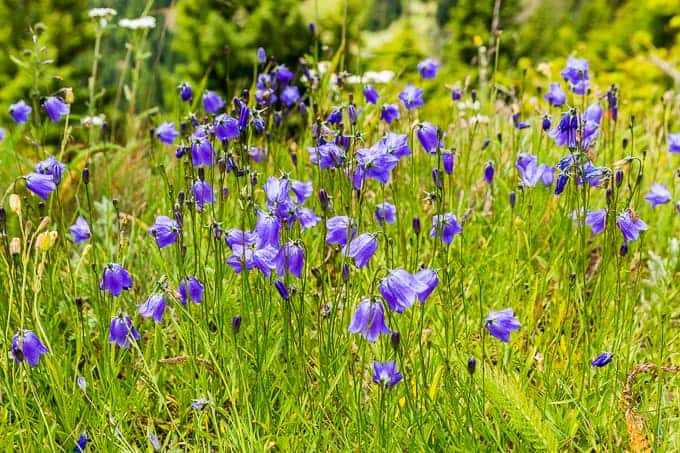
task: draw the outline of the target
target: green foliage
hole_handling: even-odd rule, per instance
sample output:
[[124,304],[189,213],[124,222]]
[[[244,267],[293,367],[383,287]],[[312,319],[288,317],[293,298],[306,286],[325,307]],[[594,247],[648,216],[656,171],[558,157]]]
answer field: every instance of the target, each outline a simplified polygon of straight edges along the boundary
[[[0,104],[4,105],[22,98],[26,99],[30,91],[32,97],[44,95],[62,87],[64,82],[85,81],[88,68],[87,63],[80,58],[89,50],[92,37],[91,30],[87,25],[87,12],[88,0],[48,0],[34,1],[0,0],[0,57]],[[36,78],[35,65],[31,63],[31,56],[25,53],[25,49],[38,51],[40,61],[49,63],[41,65],[42,71]],[[39,38],[36,44],[31,41],[31,28]],[[2,108],[1,117],[6,118],[6,108]]]
[[251,75],[257,58],[255,51],[260,46],[265,48],[268,55],[273,56],[279,62],[293,66],[309,45],[311,38],[295,0],[270,0],[266,1],[248,0],[229,2],[217,0],[180,1],[177,7],[176,28],[172,46],[178,58],[177,75],[195,81],[208,77],[208,87],[221,90],[226,86],[233,90],[244,77]]

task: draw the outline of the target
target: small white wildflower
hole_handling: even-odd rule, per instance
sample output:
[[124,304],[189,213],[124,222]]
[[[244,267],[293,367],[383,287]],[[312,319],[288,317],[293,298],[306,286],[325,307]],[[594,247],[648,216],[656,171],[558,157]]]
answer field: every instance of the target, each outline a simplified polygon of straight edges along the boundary
[[88,14],[89,18],[110,18],[116,15],[117,11],[111,8],[95,8],[90,10]]
[[364,83],[384,84],[388,83],[392,81],[395,75],[394,71],[385,70],[383,71],[366,71],[363,76]]
[[105,124],[106,118],[104,114],[100,114],[96,116],[87,116],[81,119],[81,123],[83,127],[101,127]]
[[144,29],[151,29],[155,28],[156,24],[156,19],[151,16],[144,16],[139,18],[133,19],[122,19],[118,22],[120,27],[129,29],[133,30]]

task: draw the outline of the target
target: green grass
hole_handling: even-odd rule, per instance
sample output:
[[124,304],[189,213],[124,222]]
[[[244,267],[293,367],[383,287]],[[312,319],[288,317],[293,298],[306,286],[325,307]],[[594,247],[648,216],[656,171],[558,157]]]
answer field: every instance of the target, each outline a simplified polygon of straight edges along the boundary
[[[155,433],[165,450],[248,451],[619,451],[636,447],[626,426],[622,396],[628,374],[642,364],[678,364],[678,215],[672,202],[652,210],[643,198],[652,182],[664,182],[674,194],[678,156],[667,153],[666,135],[680,130],[678,101],[650,102],[643,111],[628,111],[624,102],[618,123],[605,115],[598,140],[590,152],[596,165],[625,170],[623,184],[605,183],[612,191],[569,184],[561,196],[541,184],[520,190],[515,162],[520,151],[538,155],[539,162],[553,165],[569,151],[557,147],[540,126],[544,112],[558,122],[560,111],[525,93],[512,101],[532,127],[521,131],[512,128],[511,107],[491,97],[487,86],[480,86],[481,113],[490,120],[474,126],[439,86],[444,75],[434,81],[412,81],[426,88],[426,106],[388,127],[379,121],[379,107],[364,104],[359,89],[354,96],[362,110],[356,130],[362,134],[351,150],[376,143],[387,130],[408,134],[413,155],[401,161],[386,186],[370,179],[358,195],[340,170],[323,171],[308,162],[313,113],[304,120],[295,112],[279,128],[268,122],[270,139],[248,133],[218,153],[230,153],[247,173],[241,178],[213,167],[206,171],[206,180],[229,189],[228,196],[198,213],[191,204],[178,205],[178,191],[188,194],[197,174],[188,161],[174,158],[175,148],[148,139],[149,118],[142,113],[120,126],[128,138],[115,145],[75,124],[63,142],[64,126],[34,119],[26,126],[7,125],[8,137],[0,146],[4,209],[0,295],[1,348],[10,352],[13,334],[22,327],[33,330],[49,348],[36,367],[15,363],[9,353],[0,363],[0,438],[8,451],[69,451],[80,434],[86,431],[94,451],[150,451],[149,433]],[[298,227],[282,230],[282,240],[301,239],[306,252],[303,278],[281,277],[294,291],[289,302],[281,299],[272,282],[256,270],[237,274],[224,262],[231,250],[213,235],[213,227],[252,229],[256,219],[252,208],[266,206],[262,183],[284,172],[294,179],[313,180],[315,194],[306,202],[323,220],[304,233]],[[440,284],[423,306],[417,303],[402,314],[386,312],[387,325],[402,336],[396,350],[385,335],[373,344],[346,331],[355,308],[364,297],[379,295],[377,285],[388,269],[403,268],[413,273],[423,266],[438,270]],[[640,373],[632,387],[634,411],[644,423],[639,433],[656,452],[680,450],[680,405],[677,373]],[[379,247],[368,268],[356,269],[337,247],[325,245],[325,218],[346,214],[357,220],[360,232],[378,232]],[[456,151],[456,168],[439,189],[430,178],[438,158],[424,153],[415,135],[417,121],[430,121],[446,131],[445,146]],[[68,174],[43,208],[19,179],[51,152],[68,164]],[[147,231],[157,215],[172,215],[174,208],[184,213],[180,245],[159,249]],[[523,327],[505,344],[488,335],[483,322],[489,311],[512,307]],[[125,350],[107,342],[110,318],[122,311],[128,313],[143,337]],[[112,261],[128,268],[135,284],[116,299],[99,289],[102,267]],[[614,222],[617,214],[630,206],[650,228],[621,255],[622,237]],[[449,247],[429,237],[433,214],[455,212],[464,229]],[[572,220],[572,212],[582,207],[610,209],[605,232],[595,236]],[[387,391],[372,383],[372,360],[395,360],[405,379]],[[205,285],[204,303],[181,306],[173,294],[181,278],[195,274]],[[168,302],[163,324],[139,317],[136,306],[164,287]],[[352,85],[338,92],[325,85],[312,95],[324,119],[332,106],[347,102]],[[373,207],[384,200],[397,205],[397,223],[380,228],[373,218]],[[79,214],[91,224],[93,239],[75,246],[67,230]],[[587,101],[569,94],[568,104],[581,108],[605,94],[596,77]],[[379,87],[382,102],[395,102],[407,79]],[[253,145],[268,147],[267,159],[261,165],[241,158]],[[38,234],[56,230],[59,239],[46,251],[35,247]],[[603,368],[591,368],[590,361],[604,350],[614,352],[614,362]],[[492,185],[483,182],[483,168],[492,159],[497,171]],[[315,192],[323,187],[333,198],[331,207],[324,211]],[[183,118],[188,108],[162,113],[163,121]],[[209,400],[203,411],[189,407],[199,397]],[[423,226],[419,236],[412,232],[412,219],[418,216]],[[466,371],[469,356],[478,359],[474,375]],[[10,210],[10,194],[17,194],[22,207]],[[240,332],[232,332],[232,318],[242,316]],[[342,281],[342,264],[350,264],[350,279]],[[13,239],[21,245],[17,256],[9,252]],[[29,147],[27,138],[46,144],[44,148]],[[614,167],[627,155],[640,160]],[[81,177],[85,165],[91,172],[89,185]],[[80,375],[88,383],[84,392],[76,382]],[[511,190],[517,194],[515,207],[508,202]]]

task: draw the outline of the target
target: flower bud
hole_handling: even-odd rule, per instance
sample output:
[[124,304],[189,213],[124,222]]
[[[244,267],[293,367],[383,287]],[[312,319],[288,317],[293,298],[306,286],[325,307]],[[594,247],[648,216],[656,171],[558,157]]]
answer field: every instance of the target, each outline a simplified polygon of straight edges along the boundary
[[414,217],[412,221],[412,227],[416,235],[420,235],[421,231],[421,222],[419,217]]
[[241,327],[242,319],[240,315],[235,315],[232,319],[231,325],[233,334],[237,334],[239,332]]
[[511,191],[509,195],[509,202],[512,208],[514,208],[516,204],[516,193],[515,191]]
[[475,357],[472,356],[468,358],[467,365],[467,369],[470,375],[472,375],[475,373],[476,367],[476,361]]
[[390,338],[392,348],[396,351],[399,349],[400,343],[401,335],[399,331],[393,331]]
[[9,197],[9,202],[10,210],[16,214],[21,216],[22,206],[22,205],[20,197],[16,194],[11,194]]
[[11,256],[16,256],[20,254],[21,248],[21,243],[19,237],[15,237],[11,239],[9,248]]

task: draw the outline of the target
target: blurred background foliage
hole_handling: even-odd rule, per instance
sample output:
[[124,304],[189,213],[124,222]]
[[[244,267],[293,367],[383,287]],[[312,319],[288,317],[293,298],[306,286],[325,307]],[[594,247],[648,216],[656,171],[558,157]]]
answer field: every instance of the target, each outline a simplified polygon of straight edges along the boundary
[[[72,87],[77,99],[87,97],[87,79],[91,71],[95,26],[86,14],[91,7],[112,7],[119,12],[113,23],[147,13],[156,17],[158,26],[148,34],[137,98],[131,102],[137,111],[177,102],[175,92],[166,88],[185,80],[229,95],[253,78],[257,47],[263,46],[271,57],[294,68],[303,55],[317,52],[320,59],[330,59],[345,37],[344,69],[353,73],[385,69],[411,70],[424,55],[440,59],[445,67],[441,80],[451,83],[479,76],[480,56],[492,64],[496,40],[500,43],[498,67],[504,78],[496,81],[510,86],[526,79],[537,88],[559,78],[559,69],[568,55],[573,54],[588,58],[599,80],[619,84],[627,99],[648,99],[661,96],[664,91],[680,84],[680,0],[531,0],[511,1],[447,0],[425,1],[391,0],[148,0],[0,0],[0,101],[4,106],[24,97],[34,101],[63,87]],[[134,32],[109,25],[103,38],[98,87],[109,87],[100,100],[101,110],[111,117],[127,109],[116,104],[115,86],[125,85],[130,69],[129,43],[134,39]],[[74,104],[74,115],[84,114],[84,103]],[[2,108],[2,123],[8,120],[7,110]],[[308,27],[309,22],[316,25],[316,36]]]

